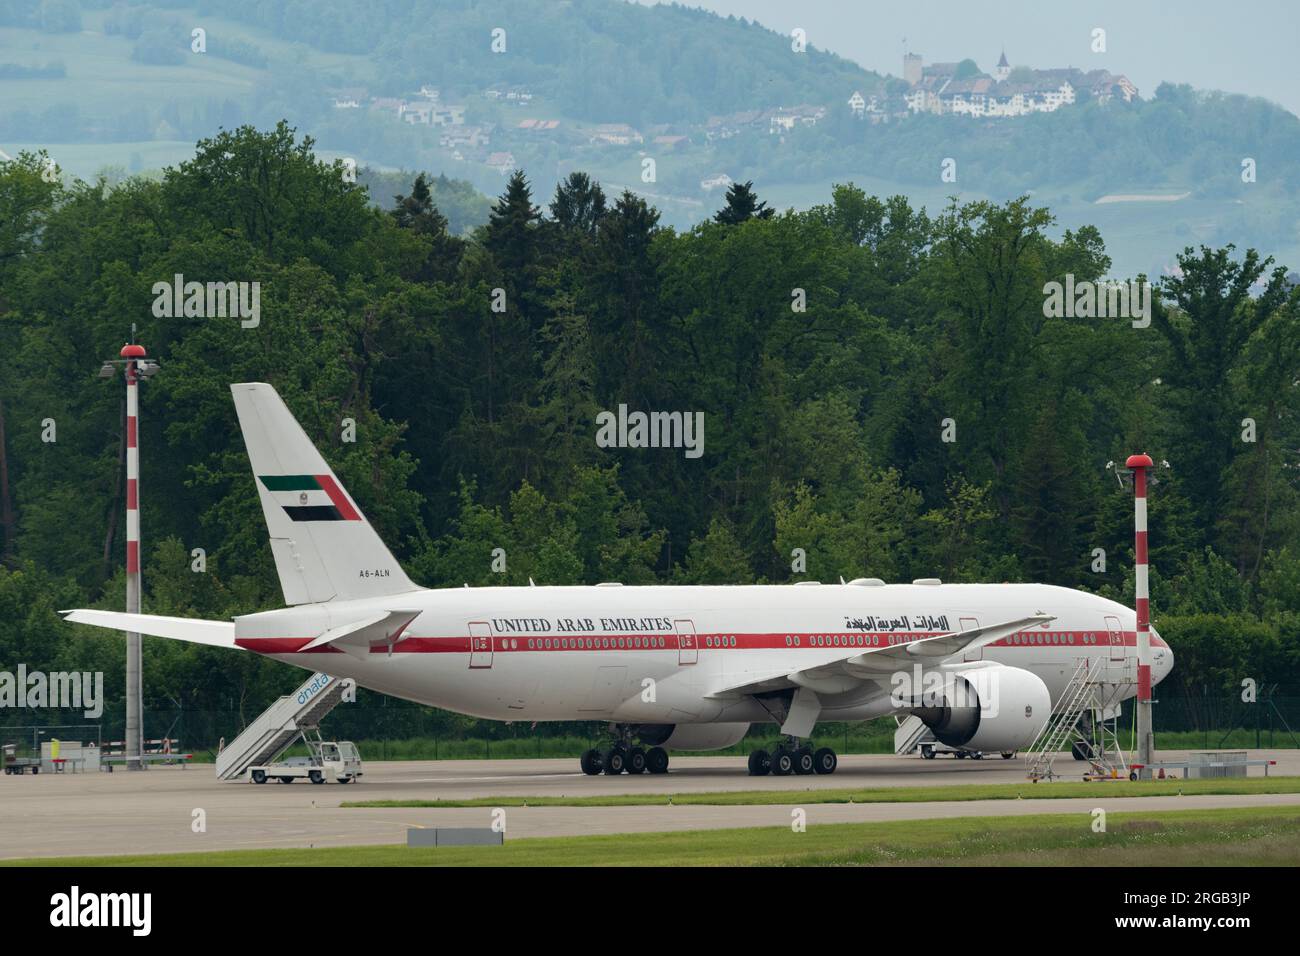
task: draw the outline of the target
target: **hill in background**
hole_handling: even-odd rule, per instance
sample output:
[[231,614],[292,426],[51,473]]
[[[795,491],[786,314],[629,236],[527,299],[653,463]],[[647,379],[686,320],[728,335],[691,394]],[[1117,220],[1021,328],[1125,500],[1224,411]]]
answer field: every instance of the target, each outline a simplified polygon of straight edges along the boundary
[[[0,13],[0,150],[45,146],[64,169],[85,177],[109,165],[121,176],[187,159],[197,139],[247,122],[267,129],[283,117],[316,139],[322,156],[345,156],[381,171],[424,169],[468,182],[485,195],[498,194],[510,169],[524,167],[542,196],[574,168],[590,171],[611,191],[630,187],[651,199],[670,223],[685,227],[713,214],[727,181],[751,180],[773,206],[805,208],[828,199],[832,183],[851,180],[878,194],[902,193],[934,209],[950,197],[1002,199],[1026,193],[1055,211],[1061,229],[1094,223],[1103,231],[1118,274],[1163,272],[1182,246],[1199,243],[1257,246],[1292,264],[1300,259],[1296,194],[1300,181],[1300,119],[1264,100],[1164,85],[1132,103],[1081,102],[1046,114],[993,118],[886,114],[879,123],[850,107],[852,95],[896,104],[908,85],[814,48],[795,54],[790,38],[746,21],[675,6],[650,7],[607,0],[530,4],[500,0],[379,0],[362,10],[347,0],[326,0],[290,9],[253,0],[126,3],[106,0],[10,0]],[[473,225],[484,204],[470,202],[452,224]],[[192,53],[194,29],[204,30],[205,53]],[[1249,159],[1256,181],[1242,180]]]

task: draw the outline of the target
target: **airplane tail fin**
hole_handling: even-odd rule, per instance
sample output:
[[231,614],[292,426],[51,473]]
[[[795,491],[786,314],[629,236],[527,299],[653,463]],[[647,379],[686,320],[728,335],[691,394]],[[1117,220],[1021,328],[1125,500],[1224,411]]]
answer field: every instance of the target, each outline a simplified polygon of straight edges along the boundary
[[286,601],[288,605],[398,594],[417,590],[321,456],[273,387],[264,383],[232,383],[231,390],[271,540],[273,554]]

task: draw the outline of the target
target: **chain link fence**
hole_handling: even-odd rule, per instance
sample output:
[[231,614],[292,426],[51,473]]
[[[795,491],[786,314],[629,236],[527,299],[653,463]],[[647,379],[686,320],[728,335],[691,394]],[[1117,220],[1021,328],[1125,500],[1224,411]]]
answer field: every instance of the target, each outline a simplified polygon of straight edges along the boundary
[[[434,708],[378,698],[342,704],[326,717],[320,730],[325,739],[352,740],[368,760],[411,760],[573,757],[608,740],[606,722],[499,722],[467,718]],[[1182,750],[1300,748],[1300,696],[1282,696],[1274,691],[1251,703],[1236,697],[1202,694],[1160,698],[1155,710],[1156,742],[1161,749]],[[164,739],[172,752],[190,752],[197,763],[213,761],[222,741],[232,741],[259,710],[222,710],[145,709],[144,724],[146,750],[161,749]],[[103,744],[110,750],[124,738],[121,706],[106,709],[99,724],[88,723],[80,712],[13,710],[0,712],[0,741],[30,748],[33,741],[62,735],[65,740]],[[895,723],[892,716],[863,722],[818,724],[811,744],[816,747],[831,746],[841,754],[892,753]],[[775,724],[755,724],[741,742],[719,754],[745,754],[759,747],[769,748],[780,738]],[[1132,700],[1125,702],[1119,720],[1120,742],[1129,747],[1133,734]]]

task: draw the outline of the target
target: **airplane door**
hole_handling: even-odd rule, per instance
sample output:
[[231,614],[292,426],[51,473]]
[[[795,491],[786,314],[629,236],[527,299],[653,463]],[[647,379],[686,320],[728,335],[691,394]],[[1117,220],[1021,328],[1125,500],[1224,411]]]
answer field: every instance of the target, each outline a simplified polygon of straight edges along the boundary
[[677,635],[679,654],[679,665],[692,665],[697,663],[698,655],[698,643],[693,622],[689,620],[675,620],[674,625]]
[[[959,622],[961,631],[966,631],[978,629],[980,625],[977,618],[968,616],[961,617]],[[983,659],[983,647],[982,646],[966,650],[963,656],[963,661],[979,661]]]
[[494,641],[492,629],[487,622],[470,622],[468,626],[470,635],[470,655],[469,668],[474,669],[492,668]]
[[1105,619],[1107,626],[1110,650],[1109,660],[1114,661],[1125,661],[1125,651],[1122,630],[1118,617],[1107,615]]

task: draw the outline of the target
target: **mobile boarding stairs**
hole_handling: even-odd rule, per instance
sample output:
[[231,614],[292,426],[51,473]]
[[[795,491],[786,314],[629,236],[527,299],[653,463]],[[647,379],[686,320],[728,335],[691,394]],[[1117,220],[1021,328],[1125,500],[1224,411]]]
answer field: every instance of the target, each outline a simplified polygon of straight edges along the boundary
[[291,694],[280,698],[219,752],[216,759],[216,774],[220,780],[234,780],[243,778],[250,768],[272,764],[301,737],[306,743],[308,731],[318,731],[320,723],[344,698],[355,695],[355,681],[349,678],[336,678],[318,671]]
[[1136,683],[1136,669],[1133,662],[1082,657],[1078,659],[1071,677],[1038,737],[1025,753],[1028,778],[1033,781],[1050,780],[1060,775],[1052,766],[1063,751],[1090,765],[1083,779],[1127,779],[1129,775],[1128,761],[1119,742],[1117,726],[1120,704]]

